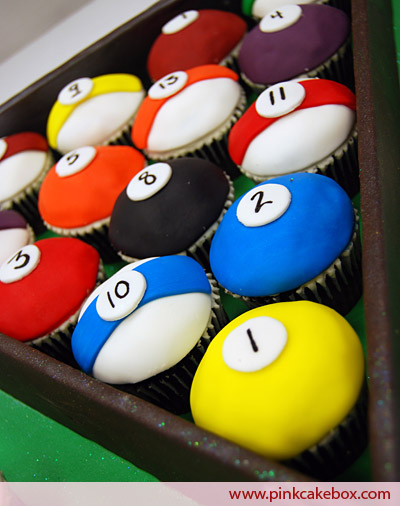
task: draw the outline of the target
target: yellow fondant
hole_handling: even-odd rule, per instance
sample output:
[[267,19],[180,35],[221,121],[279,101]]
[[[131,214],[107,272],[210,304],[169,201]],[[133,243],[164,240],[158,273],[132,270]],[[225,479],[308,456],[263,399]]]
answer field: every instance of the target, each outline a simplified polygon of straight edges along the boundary
[[139,78],[133,75],[127,74],[110,74],[92,78],[93,83],[93,87],[89,94],[85,96],[81,102],[71,105],[63,105],[57,99],[50,112],[47,124],[47,139],[50,146],[55,149],[57,148],[57,137],[58,133],[65,122],[74,109],[83,101],[89,100],[92,97],[108,93],[117,92],[138,92],[143,89],[142,84]]
[[[332,429],[342,422],[358,399],[364,378],[364,356],[359,338],[348,322],[340,315],[328,307],[308,301],[298,301],[273,304],[252,310],[239,316],[224,328],[212,341],[195,375],[191,392],[191,406],[195,424],[267,457],[280,460],[293,457],[318,442]],[[251,318],[264,315],[277,319],[285,325],[288,335],[286,345],[277,359],[265,368],[255,372],[240,372],[227,366],[222,357],[223,343],[229,332],[247,320],[251,329]],[[268,335],[253,337],[257,339],[268,339]]]

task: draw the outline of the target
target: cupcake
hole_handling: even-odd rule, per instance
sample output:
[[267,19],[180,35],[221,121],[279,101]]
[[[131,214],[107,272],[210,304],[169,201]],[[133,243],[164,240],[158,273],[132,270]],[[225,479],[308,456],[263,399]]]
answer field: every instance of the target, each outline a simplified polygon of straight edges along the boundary
[[282,461],[322,480],[331,479],[342,471],[358,457],[366,446],[366,395],[364,375],[364,358],[360,340],[348,322],[335,311],[323,305],[307,301],[295,301],[264,306],[245,313],[229,323],[212,341],[195,374],[190,396],[191,409],[195,423],[201,427],[270,459]]
[[32,228],[27,223],[25,219],[18,212],[11,210],[0,211],[0,265],[11,256],[15,252],[25,246],[32,243],[34,240],[34,234]]
[[87,146],[76,149],[65,155],[52,167],[42,184],[39,195],[39,211],[47,227],[58,234],[78,237],[88,242],[97,248],[106,261],[115,259],[116,255],[108,240],[108,227],[113,207],[118,196],[130,181],[145,165],[145,160],[142,154],[132,147],[126,146]]
[[110,242],[123,259],[130,262],[149,257],[171,255],[184,253],[188,254],[207,267],[211,238],[227,209],[233,200],[233,185],[221,169],[211,162],[198,158],[181,158],[167,162],[158,162],[145,168],[135,176],[119,196],[112,211],[109,233]]
[[98,252],[91,246],[77,239],[71,238],[50,238],[37,241],[20,249],[0,266],[0,302],[2,309],[0,313],[0,332],[10,337],[37,347],[57,357],[68,360],[71,355],[69,341],[80,310],[90,292],[94,290],[97,282],[102,279],[103,271]]
[[299,172],[311,172],[327,175],[340,184],[352,198],[359,190],[359,175],[357,157],[356,103],[355,96],[351,90],[337,82],[320,79],[310,79],[297,82],[291,81],[276,84],[261,93],[257,99],[234,125],[229,134],[228,147],[231,158],[245,175],[257,183],[284,174]]
[[154,84],[149,90],[147,96],[140,107],[132,128],[132,139],[135,146],[143,151],[146,156],[155,161],[162,161],[187,155],[208,159],[226,169],[229,160],[226,144],[228,131],[245,109],[245,94],[238,82],[238,75],[230,69],[217,65],[206,65],[193,68],[186,71],[178,71],[165,76]]
[[62,154],[65,154],[77,148],[90,145],[123,144],[131,144],[130,137],[130,129],[137,110],[144,97],[145,93],[140,80],[136,76],[128,74],[110,74],[91,78],[86,77],[75,80],[65,86],[60,92],[50,112],[47,123],[47,137],[50,146]]
[[342,314],[347,314],[361,296],[361,253],[357,217],[351,201],[343,189],[332,179],[316,174],[298,173],[272,179],[253,188],[232,204],[225,215],[213,238],[210,251],[210,265],[215,278],[226,291],[243,299],[250,308],[277,302],[304,299],[321,303],[331,307]]
[[161,28],[161,32],[153,43],[148,54],[147,65],[148,74],[153,81],[157,81],[164,76],[178,70],[187,70],[193,67],[210,64],[218,64],[233,67],[237,56],[240,42],[247,31],[246,22],[236,14],[225,11],[209,9],[191,10],[181,13],[170,20]]
[[267,87],[280,82],[308,77],[318,77],[339,81],[351,87],[353,78],[351,49],[350,42],[350,19],[343,11],[326,5],[312,4],[303,5],[289,4],[281,7],[265,15],[257,26],[252,29],[244,38],[238,58],[242,78],[254,91],[261,91]]
[[[257,20],[262,18],[271,11],[281,8],[283,6],[288,4],[288,0],[242,0],[242,13]],[[334,7],[337,7],[349,13],[350,11],[350,4],[349,0],[302,0],[295,3],[300,4],[328,4]]]
[[226,322],[220,304],[218,290],[209,280],[202,267],[193,259],[183,256],[166,256],[141,261],[125,266],[94,291],[83,308],[72,337],[72,348],[76,361],[85,372],[105,382],[110,383],[169,410],[176,412],[187,412],[190,387],[195,370],[211,339]]
[[39,134],[32,132],[24,132],[0,138],[0,172],[1,176],[0,193],[0,209],[14,209],[23,215],[36,232],[41,232],[44,228],[37,207],[37,194],[43,179],[53,163],[53,158],[45,138]]

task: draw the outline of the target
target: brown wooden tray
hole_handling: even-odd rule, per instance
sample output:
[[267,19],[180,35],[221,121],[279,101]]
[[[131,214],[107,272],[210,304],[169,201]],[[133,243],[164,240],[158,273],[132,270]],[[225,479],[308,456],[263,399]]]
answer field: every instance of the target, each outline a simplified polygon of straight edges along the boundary
[[[397,260],[400,212],[396,197],[400,176],[400,105],[390,3],[379,0],[353,0],[352,7],[356,89],[358,103],[359,153],[361,172],[361,205],[363,225],[363,251],[364,293],[368,346],[368,359],[370,398],[370,435],[374,481],[400,481],[398,416],[400,375],[394,370],[399,358],[399,264]],[[95,441],[165,481],[245,481],[249,480],[296,481],[312,479],[215,436],[174,415],[102,383],[21,343],[0,334],[0,388],[84,436]],[[125,24],[32,85],[0,107],[0,136],[24,130],[32,130],[45,134],[45,125],[50,108],[64,84],[76,78],[115,72],[131,72],[141,77],[146,87],[149,83],[145,69],[147,52],[159,29],[171,16],[189,8],[221,8],[240,13],[240,0],[165,0]]]

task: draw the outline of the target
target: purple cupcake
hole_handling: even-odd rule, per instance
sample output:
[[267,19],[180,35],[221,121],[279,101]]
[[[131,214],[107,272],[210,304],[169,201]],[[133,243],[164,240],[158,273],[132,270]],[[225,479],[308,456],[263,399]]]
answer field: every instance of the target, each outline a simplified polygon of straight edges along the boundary
[[348,16],[342,11],[333,7],[318,4],[306,5],[291,4],[283,6],[265,15],[257,26],[252,29],[246,36],[241,47],[238,60],[242,78],[254,90],[261,91],[267,87],[279,82],[302,78],[317,77],[338,81],[352,88],[352,64],[350,40],[350,21]]
[[33,242],[34,238],[33,231],[24,218],[17,212],[13,210],[2,210],[0,213],[0,265],[10,257],[15,252],[19,249]]

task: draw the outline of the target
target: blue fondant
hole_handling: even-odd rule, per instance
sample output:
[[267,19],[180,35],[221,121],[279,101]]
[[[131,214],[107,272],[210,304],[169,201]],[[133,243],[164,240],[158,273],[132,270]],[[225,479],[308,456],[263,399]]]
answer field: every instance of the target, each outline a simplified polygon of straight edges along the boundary
[[270,179],[267,184],[281,184],[287,187],[291,193],[291,202],[286,212],[274,222],[258,227],[247,227],[238,221],[236,214],[239,199],[229,208],[215,234],[211,244],[210,257],[211,269],[219,283],[231,292],[245,296],[268,296],[295,289],[314,278],[326,269],[343,251],[349,243],[354,229],[354,211],[351,201],[343,189],[334,181],[326,176],[304,173],[299,173]]
[[[192,258],[177,255],[155,258],[136,267],[132,263],[132,269],[141,273],[146,279],[147,284],[145,293],[137,308],[142,306],[154,300],[174,295],[189,293],[211,293],[211,287],[203,268]],[[126,317],[116,321],[106,321],[100,318],[96,309],[97,296],[89,305],[74,330],[71,343],[74,356],[77,362],[85,372],[91,373],[96,359],[102,347],[115,329]]]

